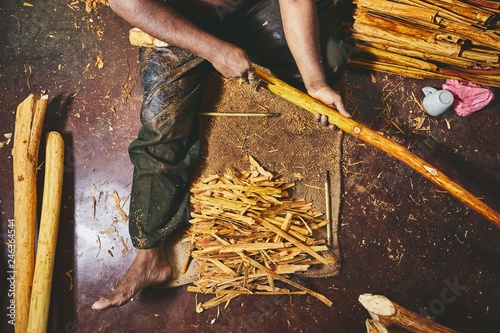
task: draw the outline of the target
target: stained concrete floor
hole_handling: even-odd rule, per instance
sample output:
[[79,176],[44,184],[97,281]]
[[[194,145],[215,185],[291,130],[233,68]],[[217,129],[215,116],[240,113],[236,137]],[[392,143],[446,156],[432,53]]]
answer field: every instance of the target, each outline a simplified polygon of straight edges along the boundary
[[[89,308],[94,300],[113,287],[132,259],[119,239],[128,240],[126,223],[114,209],[113,190],[124,202],[129,191],[132,171],[126,148],[137,132],[140,95],[138,78],[137,50],[127,42],[128,25],[106,8],[88,15],[81,4],[74,11],[63,1],[36,1],[31,8],[17,1],[5,0],[0,4],[0,120],[0,134],[13,133],[16,106],[31,92],[47,91],[51,98],[44,131],[56,130],[62,133],[66,143],[64,191],[48,332],[365,332],[364,322],[369,316],[356,299],[363,293],[381,294],[416,312],[429,315],[438,322],[462,332],[497,332],[500,328],[500,229],[393,158],[349,136],[344,141],[340,239],[342,252],[341,276],[324,279],[295,279],[308,287],[322,293],[335,303],[330,309],[312,297],[270,297],[251,296],[237,298],[218,314],[216,308],[200,314],[195,312],[195,296],[180,288],[142,293],[123,308],[97,312]],[[421,88],[426,85],[439,86],[443,80],[412,80],[393,75],[350,69],[347,76],[346,101],[355,118],[385,133],[441,170],[500,212],[500,118],[498,97],[488,108],[464,119],[451,112],[437,118],[425,118],[420,131],[412,130],[412,125],[423,115],[410,94],[422,99]],[[2,243],[7,241],[8,221],[13,218],[11,142],[0,148],[0,200]],[[12,326],[7,323],[8,286],[2,282],[1,332],[12,332]],[[6,247],[2,245],[1,281],[7,281]],[[98,56],[105,60],[103,69],[95,65]],[[397,123],[400,129],[390,125],[386,113]],[[98,233],[116,227],[113,233]],[[96,198],[96,217],[92,198]]]

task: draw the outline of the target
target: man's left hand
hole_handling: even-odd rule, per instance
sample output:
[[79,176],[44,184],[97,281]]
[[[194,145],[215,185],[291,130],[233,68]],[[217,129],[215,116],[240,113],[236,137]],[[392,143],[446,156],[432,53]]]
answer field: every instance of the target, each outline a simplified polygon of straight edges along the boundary
[[[316,90],[308,91],[308,94],[319,101],[326,105],[335,109],[341,114],[346,117],[350,117],[350,114],[346,110],[341,97],[340,94],[330,87],[329,86],[325,86]],[[328,117],[324,115],[316,115],[315,120],[319,122],[325,126],[329,126]]]

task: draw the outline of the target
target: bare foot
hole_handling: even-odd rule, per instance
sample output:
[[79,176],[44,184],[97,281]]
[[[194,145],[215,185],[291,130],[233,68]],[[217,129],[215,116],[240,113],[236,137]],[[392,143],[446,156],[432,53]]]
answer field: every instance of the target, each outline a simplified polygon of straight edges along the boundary
[[100,310],[112,307],[119,307],[129,302],[133,296],[146,287],[157,285],[167,281],[170,277],[171,273],[171,268],[166,258],[165,244],[163,242],[155,248],[143,250],[139,249],[136,257],[125,275],[120,281],[116,289],[110,294],[97,301],[92,305],[92,309],[96,310]]

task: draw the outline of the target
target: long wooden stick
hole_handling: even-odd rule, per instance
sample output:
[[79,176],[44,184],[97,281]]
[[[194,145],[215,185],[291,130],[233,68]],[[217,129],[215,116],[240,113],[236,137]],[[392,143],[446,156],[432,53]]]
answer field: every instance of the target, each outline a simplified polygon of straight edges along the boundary
[[60,134],[56,132],[48,132],[47,139],[44,185],[41,216],[35,267],[33,281],[33,286],[29,311],[28,332],[47,332],[47,330],[54,262],[55,258],[62,192],[63,173],[64,165],[64,142]]
[[[471,208],[499,227],[500,227],[500,214],[485,204],[472,194],[453,181],[437,169],[400,145],[350,118],[344,117],[334,109],[330,108],[306,94],[294,88],[270,74],[255,66],[256,74],[264,81],[262,85],[271,92],[314,114],[323,114],[329,116],[329,122],[348,133],[380,149],[402,161],[431,181],[444,189]],[[136,40],[130,39],[132,45],[145,46]],[[139,30],[140,34],[147,34]],[[431,72],[419,71],[423,73],[429,73]]]
[[381,323],[382,327],[375,325],[380,332],[388,332],[388,328],[392,326],[396,326],[412,333],[458,333],[456,331],[434,322],[427,318],[417,314],[395,303],[384,296],[381,295],[361,294],[358,300],[365,308],[373,319],[375,323]]
[[406,164],[421,174],[426,178],[447,191],[452,195],[500,228],[500,214],[481,201],[475,196],[453,181],[433,166],[409,151],[405,148],[371,129],[357,122],[351,118],[345,117],[335,110],[325,105],[303,92],[287,84],[260,68],[256,67],[256,72],[262,81],[262,86],[271,92],[314,114],[320,114],[327,115],[330,123],[336,125],[339,129],[372,145],[393,156]]
[[17,108],[15,124],[13,155],[14,201],[14,218],[15,246],[16,252],[14,273],[15,279],[15,332],[26,332],[29,313],[29,308],[35,259],[35,239],[37,196],[36,183],[36,176],[38,164],[38,152],[45,113],[48,101],[48,96],[38,96],[31,93]]

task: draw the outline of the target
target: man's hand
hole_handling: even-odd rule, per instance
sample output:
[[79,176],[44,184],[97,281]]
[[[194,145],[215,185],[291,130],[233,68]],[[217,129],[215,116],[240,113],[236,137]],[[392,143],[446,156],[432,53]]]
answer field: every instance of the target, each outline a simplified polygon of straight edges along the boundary
[[221,73],[224,77],[229,78],[240,78],[247,79],[248,72],[252,67],[251,62],[246,52],[242,49],[232,44],[224,42],[219,45],[218,51],[214,55],[208,59],[212,64],[217,71]]
[[[339,113],[346,117],[350,117],[350,114],[346,110],[341,97],[340,94],[328,86],[324,86],[316,90],[308,91],[308,94],[319,101],[328,106],[334,108],[339,111]],[[327,116],[319,114],[315,116],[315,120],[321,123],[322,125],[327,126],[329,125],[328,118]]]

